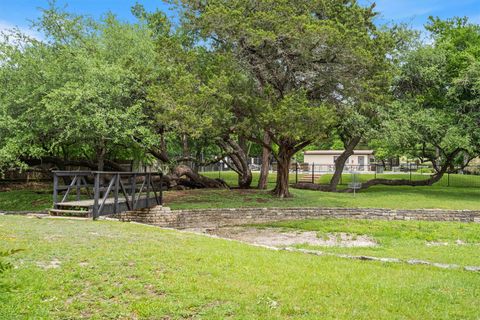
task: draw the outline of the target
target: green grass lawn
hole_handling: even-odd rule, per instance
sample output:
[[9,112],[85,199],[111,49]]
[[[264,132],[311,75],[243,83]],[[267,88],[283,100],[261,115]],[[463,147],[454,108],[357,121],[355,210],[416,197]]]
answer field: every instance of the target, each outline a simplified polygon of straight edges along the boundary
[[354,255],[363,255],[379,257],[387,257],[405,259],[420,259],[438,263],[451,264],[457,264],[461,266],[480,266],[480,224],[468,223],[440,222],[412,221],[392,221],[327,219],[328,220],[311,220],[279,222],[261,225],[260,227],[275,227],[287,230],[316,231],[319,238],[331,233],[347,233],[356,236],[366,235],[372,238],[377,242],[378,246],[374,247],[358,247],[354,248],[340,247],[319,247],[300,245],[301,248],[317,249],[322,251]]
[[[33,190],[27,189],[16,190],[0,192],[0,211],[44,211],[51,208],[53,199],[52,190],[46,189],[37,189]],[[67,199],[71,201],[76,200],[76,194],[70,194]],[[87,195],[81,195],[81,199],[87,198]]]
[[[446,175],[435,185],[438,187],[467,187],[480,188],[480,176],[470,175],[451,174],[450,176]],[[374,174],[367,173],[356,175],[357,181],[364,182],[376,178],[392,179],[421,180],[428,179],[429,174],[412,173],[412,175],[405,173],[400,173],[390,174],[392,173]],[[223,172],[206,172],[201,174],[213,178],[220,178],[227,182],[232,187],[238,186],[237,174],[232,171],[227,171]],[[328,184],[333,174],[321,173],[323,174],[316,173],[315,178],[315,183],[324,184]],[[352,174],[347,173],[342,175],[340,188],[346,187],[348,183],[352,181]],[[269,173],[268,182],[272,187],[274,185],[276,178],[276,174]],[[256,186],[258,182],[259,176],[259,172],[252,172],[253,179],[252,186]],[[296,182],[296,173],[290,173],[290,182]],[[300,179],[305,174],[299,173],[298,178]]]
[[4,210],[7,211],[40,211],[45,210],[52,207],[52,190],[13,190],[9,191],[0,192],[0,211]]
[[165,193],[165,205],[175,209],[208,208],[260,207],[359,207],[405,209],[431,208],[468,210],[480,210],[480,188],[428,187],[407,187],[375,186],[355,195],[344,193],[329,193],[305,190],[291,189],[293,197],[288,199],[279,199],[270,195],[268,191],[250,190],[206,190],[172,191]]
[[[26,250],[8,258],[16,267],[0,276],[0,319],[295,319],[479,319],[480,274],[458,270],[446,270],[430,267],[349,260],[332,257],[322,257],[282,251],[272,251],[239,243],[140,225],[107,221],[80,221],[53,219],[39,219],[16,216],[0,216],[0,249],[22,248]],[[440,235],[453,239],[457,233],[446,228],[437,230]],[[473,240],[476,230],[468,229],[467,236]],[[332,223],[328,230],[335,228]]]
[[[480,187],[448,187],[440,183],[433,186],[424,187],[394,186],[376,186],[363,191],[354,197],[352,194],[332,193],[304,190],[291,189],[294,198],[281,200],[273,197],[267,192],[254,189],[248,190],[205,190],[173,191],[165,192],[165,204],[175,209],[198,208],[264,207],[366,207],[407,209],[430,208],[469,210],[480,210]],[[0,192],[0,210],[12,211],[43,210],[50,208],[52,199],[51,190],[15,190],[6,192]],[[236,186],[236,174],[232,172],[222,172],[220,176],[232,186]],[[274,187],[275,175],[271,174],[269,178],[269,187]],[[258,173],[254,173],[253,186],[258,179]],[[218,177],[218,173],[205,173],[211,177]],[[347,180],[352,176],[346,175],[343,180]],[[320,178],[328,180],[328,176]],[[295,179],[293,173],[291,180]],[[461,176],[455,179],[465,178]]]

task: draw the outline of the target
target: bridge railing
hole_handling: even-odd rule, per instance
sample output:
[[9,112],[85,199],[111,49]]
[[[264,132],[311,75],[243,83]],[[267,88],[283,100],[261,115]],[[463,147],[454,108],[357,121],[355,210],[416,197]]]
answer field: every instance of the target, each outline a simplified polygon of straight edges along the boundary
[[[83,197],[94,201],[91,205],[93,218],[95,219],[102,215],[113,213],[119,213],[122,211],[140,209],[162,204],[162,182],[163,174],[160,172],[116,172],[94,171],[53,171],[54,180],[53,191],[53,206],[55,210],[64,203],[70,201],[72,197],[71,191],[75,192],[74,199],[80,204]],[[60,185],[60,179],[64,180],[64,185]],[[110,210],[104,210],[107,206]]]

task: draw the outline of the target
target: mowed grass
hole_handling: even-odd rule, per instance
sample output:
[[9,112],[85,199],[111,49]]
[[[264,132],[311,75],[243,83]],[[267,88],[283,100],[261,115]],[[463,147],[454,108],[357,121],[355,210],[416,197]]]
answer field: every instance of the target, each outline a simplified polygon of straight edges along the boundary
[[52,207],[52,190],[13,190],[11,191],[6,191],[0,192],[0,211],[40,211],[45,210]]
[[[45,211],[52,208],[53,194],[52,190],[46,189],[37,189],[33,190],[29,189],[22,189],[18,190],[6,191],[0,192],[0,211]],[[71,201],[76,200],[75,194],[70,194],[67,199]],[[87,195],[81,195],[81,199],[87,198]]]
[[[469,187],[470,179],[480,178],[475,176],[456,176],[457,182],[464,187],[448,187],[441,183],[431,186],[424,187],[396,186],[375,186],[358,193],[355,197],[351,194],[318,192],[318,191],[301,190],[290,188],[294,198],[286,199],[278,199],[270,195],[268,191],[252,189],[248,190],[203,190],[171,191],[165,192],[165,204],[173,209],[202,208],[268,207],[360,207],[406,209],[432,208],[462,210],[480,210],[480,187]],[[32,211],[45,210],[51,207],[52,198],[51,190],[14,190],[16,191],[0,192],[0,210],[11,211]],[[220,177],[233,187],[237,186],[237,175],[232,172],[221,172]],[[269,188],[274,188],[275,174],[269,174]],[[210,172],[204,174],[213,178],[218,178],[219,172]],[[258,173],[254,172],[252,186],[255,186],[258,180]],[[344,180],[348,182],[352,175],[345,175]],[[323,176],[319,178],[328,181],[329,176]],[[291,181],[295,180],[295,174],[291,174]],[[416,175],[414,179],[420,179],[421,175]],[[398,175],[398,179],[406,175]],[[361,175],[365,180],[367,176]]]
[[[480,175],[469,175],[451,174],[450,176],[446,175],[434,185],[438,187],[465,187],[480,188]],[[413,173],[412,174],[406,173],[384,173],[380,174],[364,173],[360,173],[355,175],[356,182],[365,182],[375,178],[390,179],[394,179],[398,180],[402,179],[416,181],[429,179],[429,174]],[[237,174],[232,171],[217,172],[206,172],[202,174],[211,178],[221,178],[231,186],[233,187],[238,186],[238,181]],[[333,174],[323,173],[315,173],[314,178],[314,182],[320,184],[328,184]],[[353,175],[349,173],[342,174],[342,176],[339,188],[345,188],[353,179]],[[270,173],[268,177],[268,183],[273,187],[276,180],[276,173]],[[259,176],[259,172],[252,172],[253,179],[252,186],[256,186],[258,182]],[[292,184],[298,179],[296,173],[290,173],[289,177]],[[298,176],[299,181],[304,175],[312,176],[308,173],[299,173]]]
[[272,251],[235,242],[166,230],[148,226],[107,221],[80,221],[53,219],[39,219],[15,216],[0,216],[0,249],[21,248],[26,250],[9,258],[16,267],[0,276],[0,319],[283,319],[479,319],[480,274],[458,270],[446,270],[424,266],[358,261],[329,257],[322,257],[282,251]]
[[471,188],[435,187],[395,187],[375,186],[355,195],[348,193],[330,193],[305,190],[291,189],[292,198],[280,199],[274,197],[268,192],[254,189],[248,190],[223,190],[213,189],[205,190],[171,191],[165,193],[165,205],[175,209],[214,208],[259,207],[343,207],[409,209],[418,209],[422,208],[433,209],[474,210],[480,210],[480,189]]
[[275,227],[283,230],[316,231],[318,236],[322,238],[329,234],[347,233],[354,237],[367,235],[375,240],[379,246],[373,247],[359,247],[353,248],[343,247],[320,247],[301,245],[297,247],[321,250],[321,251],[354,255],[363,255],[381,257],[399,258],[404,260],[417,259],[446,264],[456,264],[460,266],[480,266],[480,224],[472,223],[440,222],[414,221],[398,221],[328,219],[324,220],[311,220],[278,222],[260,225],[259,227]]

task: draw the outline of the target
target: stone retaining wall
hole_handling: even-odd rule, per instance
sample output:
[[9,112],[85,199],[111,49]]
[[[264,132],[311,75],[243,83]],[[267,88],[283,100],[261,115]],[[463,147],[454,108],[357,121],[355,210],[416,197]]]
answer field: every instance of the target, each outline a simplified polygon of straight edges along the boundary
[[471,222],[480,223],[480,211],[466,211],[427,209],[415,210],[374,209],[364,208],[252,208],[218,209],[172,210],[167,207],[158,206],[154,208],[122,213],[119,217],[121,221],[132,221],[166,227],[182,229],[187,228],[213,228],[217,227],[278,221],[291,220],[333,218],[366,219],[389,220],[411,220],[444,221]]

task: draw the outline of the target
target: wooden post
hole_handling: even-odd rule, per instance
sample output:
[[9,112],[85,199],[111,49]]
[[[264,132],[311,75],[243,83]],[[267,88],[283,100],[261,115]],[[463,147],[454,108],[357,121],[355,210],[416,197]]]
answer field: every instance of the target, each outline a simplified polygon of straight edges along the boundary
[[136,184],[136,179],[137,175],[135,174],[132,175],[131,193],[131,197],[132,205],[131,204],[132,210],[135,210],[135,202]]
[[149,204],[150,188],[151,178],[151,174],[152,173],[148,172],[146,177],[145,178],[147,179],[147,183],[146,198],[146,207],[149,208]]
[[58,198],[58,176],[56,172],[54,172],[54,177],[53,194],[53,208],[56,209],[58,208],[57,204]]
[[163,205],[163,173],[160,173],[160,189],[159,193],[160,197],[160,205]]
[[76,200],[79,201],[80,199],[80,195],[81,195],[80,193],[81,181],[80,177],[77,177],[76,175]]
[[94,197],[93,214],[93,218],[95,221],[98,217],[99,202],[100,192],[100,174],[99,172],[95,172],[94,175]]
[[117,173],[115,177],[115,181],[114,198],[114,214],[120,213],[119,212],[119,188],[120,178],[121,178],[119,173]]

